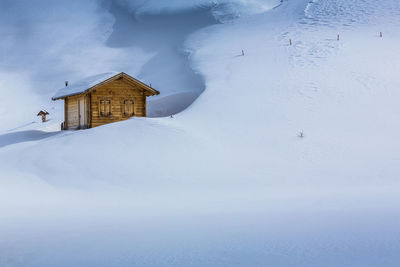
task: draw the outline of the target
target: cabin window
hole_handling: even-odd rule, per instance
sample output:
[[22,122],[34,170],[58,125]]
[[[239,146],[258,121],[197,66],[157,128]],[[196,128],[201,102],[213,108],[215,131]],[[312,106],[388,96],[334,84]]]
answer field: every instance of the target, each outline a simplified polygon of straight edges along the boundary
[[100,116],[103,117],[107,117],[111,116],[111,100],[100,100],[100,105],[99,103],[100,109]]
[[123,105],[123,115],[126,117],[130,117],[134,116],[134,101],[132,100],[124,100]]

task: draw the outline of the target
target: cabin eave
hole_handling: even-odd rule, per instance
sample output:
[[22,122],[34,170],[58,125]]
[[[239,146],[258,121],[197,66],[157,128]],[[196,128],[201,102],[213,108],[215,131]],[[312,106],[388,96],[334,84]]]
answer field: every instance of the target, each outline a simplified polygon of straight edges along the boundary
[[117,74],[94,85],[81,91],[72,93],[70,94],[66,94],[58,96],[52,98],[53,101],[64,99],[70,97],[81,95],[89,93],[97,88],[117,80],[120,79],[125,79],[130,82],[140,87],[145,91],[147,92],[145,96],[150,96],[159,95],[160,93],[159,91],[140,81],[123,72],[122,72],[118,74]]

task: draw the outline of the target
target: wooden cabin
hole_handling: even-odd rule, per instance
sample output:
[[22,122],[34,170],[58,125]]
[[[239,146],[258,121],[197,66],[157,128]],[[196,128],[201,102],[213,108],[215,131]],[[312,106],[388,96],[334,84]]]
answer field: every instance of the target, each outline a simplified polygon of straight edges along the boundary
[[147,117],[147,97],[151,96],[158,95],[158,91],[130,76],[124,73],[108,73],[90,77],[75,84],[66,82],[66,87],[59,90],[57,94],[51,99],[55,100],[64,99],[64,112],[65,120],[62,126],[62,130],[84,129],[91,128],[128,119],[132,117]]

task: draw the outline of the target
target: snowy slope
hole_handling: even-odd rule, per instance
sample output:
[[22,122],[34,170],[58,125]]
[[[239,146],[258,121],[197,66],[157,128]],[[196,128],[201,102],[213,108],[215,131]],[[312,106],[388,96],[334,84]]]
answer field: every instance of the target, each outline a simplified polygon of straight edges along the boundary
[[[398,214],[400,160],[398,135],[400,51],[399,45],[400,7],[398,1],[347,0],[289,0],[266,12],[248,15],[229,22],[199,29],[187,36],[183,45],[184,51],[189,51],[191,68],[205,80],[205,90],[192,105],[172,118],[134,119],[85,131],[61,132],[55,130],[62,117],[62,108],[55,107],[54,120],[43,125],[26,121],[23,127],[2,133],[0,140],[0,265],[11,266],[263,266],[397,266],[400,262],[398,241],[400,237]],[[131,47],[128,52],[142,55],[143,65],[151,57]],[[7,112],[0,118],[8,123]],[[304,138],[297,137],[302,130]]]

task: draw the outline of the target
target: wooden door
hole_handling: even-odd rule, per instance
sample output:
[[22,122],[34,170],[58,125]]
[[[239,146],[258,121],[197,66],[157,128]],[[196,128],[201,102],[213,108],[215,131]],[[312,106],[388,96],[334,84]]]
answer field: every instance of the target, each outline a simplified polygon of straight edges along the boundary
[[82,129],[86,127],[86,118],[85,113],[86,115],[85,104],[85,98],[83,97],[79,99],[79,129],[80,127]]

